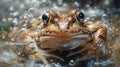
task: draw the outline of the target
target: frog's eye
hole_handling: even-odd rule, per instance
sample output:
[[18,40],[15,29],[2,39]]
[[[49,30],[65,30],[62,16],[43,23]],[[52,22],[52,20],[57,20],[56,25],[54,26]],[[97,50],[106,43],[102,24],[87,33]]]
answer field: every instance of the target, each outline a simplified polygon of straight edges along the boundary
[[80,12],[78,12],[76,17],[74,18],[76,19],[78,24],[83,26],[84,24],[83,20],[84,18],[84,13]]
[[81,12],[79,12],[77,18],[79,19],[83,19],[84,18],[84,14]]
[[49,19],[49,15],[50,14],[46,13],[42,15],[42,20],[48,20]]

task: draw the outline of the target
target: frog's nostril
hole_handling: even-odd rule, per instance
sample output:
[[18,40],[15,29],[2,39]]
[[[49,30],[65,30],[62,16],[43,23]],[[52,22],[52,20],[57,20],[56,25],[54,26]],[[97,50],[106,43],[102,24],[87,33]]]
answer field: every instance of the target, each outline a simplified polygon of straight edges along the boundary
[[67,28],[66,31],[67,32],[68,32]]
[[36,47],[31,47],[32,50],[36,49],[34,48]]

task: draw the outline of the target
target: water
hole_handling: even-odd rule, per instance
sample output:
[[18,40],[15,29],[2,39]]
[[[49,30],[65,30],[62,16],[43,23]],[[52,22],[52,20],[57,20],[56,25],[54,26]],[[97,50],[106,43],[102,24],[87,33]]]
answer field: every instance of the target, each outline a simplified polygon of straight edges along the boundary
[[[45,0],[8,0],[1,0],[0,5],[0,42],[0,67],[24,67],[24,61],[27,65],[27,61],[26,63],[24,58],[23,60],[24,55],[19,56],[21,57],[16,57],[21,54],[19,53],[22,48],[23,47],[19,46],[21,44],[19,43],[13,43],[14,39],[14,37],[11,41],[8,39],[4,39],[7,38],[7,35],[12,29],[17,27],[26,20],[27,22],[28,18],[30,21],[34,21],[36,19],[33,17],[38,17],[43,14],[46,10],[50,10],[51,9],[58,13],[66,13],[76,8],[80,8],[80,9],[85,15],[86,20],[88,20],[92,21],[96,23],[103,23],[108,29],[108,46],[110,51],[114,51],[113,52],[111,56],[111,57],[105,60],[100,62],[96,62],[94,63],[95,65],[99,64],[100,66],[101,67],[115,67],[114,63],[112,62],[116,61],[120,62],[119,58],[120,52],[119,54],[120,42],[120,21],[120,7],[119,3],[120,1],[116,0],[117,1],[111,0],[92,0],[88,1],[82,0]],[[50,66],[54,65],[56,67],[62,67],[61,64],[57,63],[52,63],[54,64],[50,64]],[[35,67],[44,67],[44,65],[38,64],[36,64]],[[22,58],[22,61],[18,62],[20,58],[20,61]],[[20,47],[18,50],[17,47]],[[92,61],[89,62],[92,63]],[[119,64],[120,64],[120,63],[116,63]],[[87,66],[90,67],[92,66]]]

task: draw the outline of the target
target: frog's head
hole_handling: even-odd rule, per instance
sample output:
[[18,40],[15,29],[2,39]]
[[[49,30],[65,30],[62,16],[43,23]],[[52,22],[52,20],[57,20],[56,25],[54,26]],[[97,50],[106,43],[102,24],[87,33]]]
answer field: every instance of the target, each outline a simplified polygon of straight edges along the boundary
[[84,25],[84,14],[82,12],[81,13],[79,9],[75,9],[77,10],[72,10],[70,13],[66,14],[58,14],[55,12],[51,10],[48,11],[42,15],[42,18],[43,22],[42,22],[44,26],[41,31],[41,34],[48,35],[52,35],[53,33],[53,36],[61,36],[59,35],[63,36],[60,34],[64,34],[63,37],[65,34],[69,35],[67,34],[71,35],[75,35],[82,34],[88,31],[85,30],[87,30],[85,26]]
[[44,40],[48,39],[46,40],[53,40],[50,42],[57,40],[57,41],[59,40],[60,42],[64,42],[65,40],[65,42],[74,39],[72,40],[77,39],[83,39],[83,40],[89,37],[89,29],[88,31],[87,27],[84,26],[84,14],[78,9],[76,9],[71,11],[67,14],[57,14],[56,12],[52,11],[53,10],[48,11],[42,15],[42,18],[43,22],[42,22],[44,26],[41,30],[40,33],[41,40],[42,39],[46,39]]

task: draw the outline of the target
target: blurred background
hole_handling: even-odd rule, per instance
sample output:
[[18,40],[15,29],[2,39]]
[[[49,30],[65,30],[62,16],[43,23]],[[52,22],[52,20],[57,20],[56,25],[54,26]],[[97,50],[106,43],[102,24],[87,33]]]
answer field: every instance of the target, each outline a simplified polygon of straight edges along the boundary
[[[32,17],[38,17],[42,15],[45,11],[51,9],[58,13],[66,13],[70,11],[71,10],[78,8],[85,14],[85,19],[92,21],[96,23],[103,23],[106,27],[107,25],[108,31],[108,46],[113,53],[111,57],[112,57],[112,61],[111,58],[110,58],[104,62],[102,62],[100,67],[115,67],[112,62],[114,61],[118,64],[120,64],[120,57],[119,59],[120,53],[120,17],[120,0],[0,0],[0,61],[0,67],[2,67],[5,65],[9,67],[10,67],[11,64],[11,67],[22,67],[23,64],[22,63],[18,63],[15,59],[16,56],[15,51],[16,51],[13,46],[13,45],[17,45],[12,42],[5,40],[5,38],[10,31],[15,27],[16,27],[23,22],[23,19],[28,19]],[[58,67],[60,67],[59,65]]]

